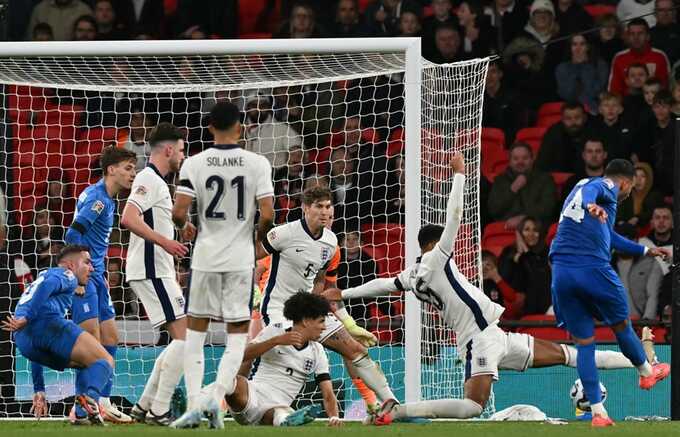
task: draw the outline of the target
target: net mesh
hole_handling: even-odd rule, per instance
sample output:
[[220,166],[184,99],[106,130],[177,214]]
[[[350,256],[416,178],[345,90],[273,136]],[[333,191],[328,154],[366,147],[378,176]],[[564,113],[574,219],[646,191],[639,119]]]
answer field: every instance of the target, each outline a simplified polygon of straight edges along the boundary
[[[404,267],[405,185],[410,178],[422,177],[421,222],[444,224],[449,183],[448,160],[455,149],[465,151],[469,177],[463,223],[455,253],[460,269],[473,280],[478,280],[479,250],[478,176],[481,109],[486,60],[449,66],[424,65],[422,80],[422,107],[421,176],[404,174],[404,53],[340,53],[331,55],[241,55],[168,57],[4,58],[0,66],[0,82],[5,86],[1,107],[5,123],[1,137],[7,153],[3,155],[4,189],[8,207],[8,229],[0,297],[0,313],[12,311],[24,287],[42,270],[52,266],[72,218],[78,194],[101,177],[99,158],[102,148],[112,143],[138,153],[138,169],[144,167],[149,150],[145,137],[156,123],[166,120],[185,130],[189,156],[209,147],[212,140],[205,118],[215,101],[230,100],[244,110],[244,146],[269,158],[274,170],[276,220],[278,224],[301,218],[301,191],[312,184],[327,184],[334,193],[335,217],[333,229],[340,237],[342,258],[338,270],[339,287],[355,286],[376,277],[395,276]],[[126,196],[120,196],[108,256],[107,271],[122,345],[118,350],[113,394],[132,404],[139,398],[157,356],[168,339],[166,333],[153,330],[138,299],[124,281],[125,262],[129,233],[118,224]],[[382,344],[369,352],[380,364],[398,398],[404,399],[404,299],[391,298],[349,301],[349,310],[359,323],[376,334]],[[429,308],[422,308],[422,398],[462,397],[462,367],[455,352],[455,339]],[[32,392],[30,366],[3,331],[0,338],[1,383],[0,415],[27,416]],[[346,417],[360,417],[364,408],[338,356],[330,353],[333,377],[341,388],[341,406]],[[206,348],[206,382],[213,380],[225,339],[223,326],[213,323]],[[54,402],[73,396],[73,373],[46,372],[47,398]],[[186,290],[190,265],[187,259],[177,262],[178,281]],[[303,391],[302,403],[317,395]]]

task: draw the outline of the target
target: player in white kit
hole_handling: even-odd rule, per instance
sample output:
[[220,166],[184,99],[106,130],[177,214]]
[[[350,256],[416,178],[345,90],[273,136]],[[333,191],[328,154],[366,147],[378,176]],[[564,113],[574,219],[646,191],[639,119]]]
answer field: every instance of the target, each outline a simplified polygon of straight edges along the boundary
[[[224,428],[218,400],[234,391],[234,378],[241,364],[246,344],[252,304],[253,272],[255,261],[255,218],[259,206],[258,240],[263,239],[273,222],[273,188],[269,161],[264,157],[242,149],[238,144],[241,135],[240,112],[232,103],[217,103],[211,111],[209,128],[214,137],[214,146],[187,159],[181,169],[173,213],[175,224],[181,228],[187,223],[187,213],[196,198],[199,229],[192,258],[192,276],[187,305],[187,331],[184,361],[184,368],[188,397],[188,410],[171,426],[182,428],[199,426],[202,410],[207,410],[211,428]],[[227,322],[227,346],[219,365],[212,398],[206,402],[199,401],[204,371],[203,348],[210,320]]]
[[314,419],[315,415],[309,406],[295,412],[290,406],[310,376],[313,374],[323,397],[323,401],[331,426],[340,425],[337,401],[332,387],[327,356],[322,346],[315,340],[325,328],[324,322],[331,306],[323,297],[300,291],[286,301],[283,311],[289,323],[274,323],[263,329],[260,333],[247,347],[244,356],[246,360],[258,359],[250,381],[242,376],[237,376],[236,390],[225,398],[236,421],[243,425],[263,425],[286,426],[302,425]]
[[[151,376],[139,401],[132,409],[132,416],[139,422],[168,426],[171,421],[169,405],[173,393],[182,375],[186,324],[184,309],[185,299],[177,281],[173,256],[184,256],[188,251],[187,247],[174,239],[174,227],[172,219],[172,199],[165,178],[168,174],[179,171],[184,155],[183,133],[170,123],[161,123],[152,130],[149,139],[151,152],[148,166],[136,175],[121,220],[121,225],[129,229],[131,233],[126,266],[126,276],[132,289],[141,300],[154,328],[164,325],[173,340],[157,358]],[[182,239],[191,240],[195,232],[194,226],[189,224],[182,233]]]
[[[303,219],[273,228],[262,242],[258,256],[272,255],[271,270],[261,305],[262,317],[265,325],[276,323],[287,323],[283,311],[285,301],[299,291],[318,294],[323,293],[327,266],[333,257],[337,244],[337,238],[333,232],[326,227],[330,219],[331,211],[331,192],[327,187],[314,186],[303,191]],[[335,315],[329,314],[325,322],[326,327],[318,340],[326,347],[339,353],[348,362],[354,366],[355,373],[377,396],[383,402],[396,400],[384,375],[377,364],[369,357],[366,347],[355,339],[354,335],[362,340],[373,339],[372,335],[349,320],[345,322],[353,326],[354,330],[352,336]]]
[[[373,423],[385,426],[396,419],[414,417],[465,418],[480,416],[489,397],[492,383],[498,379],[498,368],[523,371],[530,367],[541,367],[557,365],[576,367],[577,350],[572,347],[534,338],[530,335],[504,332],[497,325],[504,308],[490,300],[480,289],[471,284],[458,269],[452,257],[452,249],[463,214],[463,194],[465,182],[463,155],[457,152],[451,162],[455,175],[447,207],[447,226],[426,225],[419,231],[418,240],[423,256],[419,261],[402,272],[395,278],[379,278],[357,287],[344,290],[330,289],[323,294],[328,300],[336,300],[387,295],[393,292],[411,291],[421,301],[429,304],[439,312],[444,323],[455,331],[459,351],[465,359],[465,372],[464,399],[447,399],[418,402],[400,405],[393,402],[385,403]],[[632,363],[621,353],[612,351],[597,351],[596,358],[599,367],[612,369],[633,367]]]

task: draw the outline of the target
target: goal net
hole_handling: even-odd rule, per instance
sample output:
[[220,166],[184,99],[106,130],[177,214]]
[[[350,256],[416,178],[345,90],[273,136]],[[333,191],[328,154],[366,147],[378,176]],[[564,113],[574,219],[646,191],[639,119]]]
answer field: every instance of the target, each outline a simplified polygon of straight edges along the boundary
[[[352,49],[332,51],[319,39],[319,51],[295,49],[299,41],[286,41],[291,50],[269,49],[266,42],[232,44],[219,54],[200,54],[201,42],[191,46],[173,42],[177,53],[151,56],[148,50],[121,55],[88,47],[85,56],[62,56],[85,47],[73,44],[62,54],[9,55],[0,44],[0,82],[2,86],[2,189],[7,200],[6,238],[0,258],[0,314],[3,318],[15,308],[23,289],[43,270],[53,265],[80,193],[103,175],[98,161],[102,148],[112,143],[136,151],[139,170],[144,166],[149,153],[146,135],[160,121],[170,122],[185,130],[187,155],[198,153],[211,145],[206,116],[216,101],[231,101],[244,110],[243,146],[267,157],[272,162],[277,225],[301,218],[301,191],[316,183],[330,186],[336,213],[332,229],[339,235],[342,257],[337,275],[340,287],[354,286],[374,278],[395,275],[419,254],[414,237],[422,223],[443,223],[451,175],[447,164],[454,150],[465,152],[468,176],[464,218],[455,253],[459,267],[474,282],[479,282],[479,222],[478,197],[481,108],[487,60],[440,66],[415,58],[417,66],[407,61],[406,51],[392,48],[358,50],[356,41]],[[462,397],[463,369],[453,333],[442,325],[435,312],[408,296],[348,301],[350,313],[381,342],[369,352],[381,366],[399,399]],[[118,224],[127,194],[117,197],[117,214],[108,252],[107,271],[121,342],[116,359],[113,398],[125,407],[133,404],[141,394],[156,358],[168,340],[167,333],[152,328],[139,301],[127,284],[124,276],[129,232]],[[7,333],[0,334],[0,417],[28,417],[33,388],[29,362],[19,353]],[[329,352],[333,378],[345,417],[360,418],[364,407],[338,355]],[[74,373],[46,370],[46,394],[52,404],[51,415],[62,416],[74,391]],[[213,380],[224,346],[224,327],[213,322],[206,345],[206,384]],[[189,258],[176,262],[178,282],[186,291],[190,277]],[[311,382],[298,397],[301,403],[320,400]],[[255,294],[259,275],[266,265],[256,270]]]

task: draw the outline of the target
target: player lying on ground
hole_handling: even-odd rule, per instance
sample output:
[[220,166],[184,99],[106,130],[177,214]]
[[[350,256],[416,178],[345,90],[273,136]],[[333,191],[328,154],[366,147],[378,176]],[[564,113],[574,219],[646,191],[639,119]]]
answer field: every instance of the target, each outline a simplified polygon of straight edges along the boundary
[[[422,254],[421,260],[401,273],[395,278],[379,278],[357,287],[344,290],[334,289],[325,291],[324,296],[330,300],[335,300],[382,296],[395,292],[411,291],[420,300],[433,306],[439,312],[444,323],[455,331],[460,353],[465,357],[465,370],[464,399],[447,399],[399,405],[395,402],[386,403],[375,420],[376,424],[389,424],[392,420],[413,417],[470,418],[480,415],[489,397],[492,383],[498,379],[498,368],[522,371],[529,367],[541,367],[557,365],[576,366],[577,352],[572,347],[534,338],[530,335],[504,332],[497,325],[504,308],[493,302],[480,290],[469,282],[458,270],[451,253],[463,213],[463,193],[465,181],[463,156],[458,152],[453,159],[451,165],[455,173],[452,190],[447,205],[447,226],[426,225],[420,230],[418,238]],[[597,351],[598,366],[605,368],[629,368],[633,365],[620,353],[609,351]],[[429,274],[420,284],[421,290],[416,288],[417,277],[421,270]]]
[[[71,313],[73,321],[95,337],[115,360],[118,341],[118,334],[115,322],[115,312],[105,277],[106,268],[105,259],[108,249],[109,237],[112,229],[116,204],[113,198],[125,190],[129,190],[134,180],[137,158],[134,152],[114,146],[104,148],[100,160],[103,176],[100,181],[86,188],[79,196],[73,221],[66,233],[65,240],[67,244],[83,245],[89,248],[94,271],[85,287],[84,294],[77,292],[72,303]],[[104,389],[100,401],[100,410],[104,419],[116,423],[129,423],[132,419],[111,403],[109,397],[112,391],[113,374]],[[44,386],[42,368],[36,364],[32,364],[32,372],[34,384]],[[84,393],[86,388],[81,372],[77,370],[75,387],[76,395]],[[71,414],[71,420],[85,419],[88,413],[77,404]]]
[[[170,403],[173,393],[182,375],[186,326],[184,307],[185,301],[181,288],[177,282],[173,256],[183,257],[187,254],[188,248],[174,239],[175,232],[171,214],[172,200],[165,178],[169,173],[179,172],[184,156],[184,144],[182,132],[170,123],[161,123],[151,131],[148,139],[151,150],[148,166],[136,176],[127,202],[121,218],[121,225],[129,229],[131,233],[126,265],[126,278],[135,294],[139,297],[154,327],[165,326],[172,340],[155,361],[150,377],[140,398],[133,408],[131,414],[136,421],[165,426],[171,424]],[[185,241],[193,239],[195,227],[189,222],[180,234]]]
[[77,287],[86,285],[94,269],[87,246],[67,245],[61,251],[57,258],[58,267],[51,268],[42,273],[23,293],[16,308],[14,316],[10,316],[2,325],[3,330],[13,332],[13,338],[21,354],[31,361],[61,372],[66,368],[80,369],[81,381],[84,390],[76,395],[76,403],[87,413],[86,417],[78,419],[75,423],[82,425],[103,425],[103,420],[99,410],[99,399],[113,372],[113,359],[96,338],[72,321],[65,318],[65,314],[71,307],[71,302]]
[[[324,288],[326,271],[337,246],[337,238],[333,232],[326,227],[329,221],[331,208],[331,192],[327,187],[314,186],[303,191],[303,219],[279,226],[271,230],[258,248],[258,258],[272,254],[272,266],[261,308],[264,324],[268,326],[273,323],[288,324],[283,314],[284,302],[298,291],[320,294]],[[355,338],[374,339],[373,335],[358,326],[345,311],[346,317],[350,318],[353,329],[351,336],[346,327],[331,312],[326,319],[325,329],[317,341],[339,354],[354,367],[353,371],[377,396],[383,402],[395,399],[384,375],[377,364],[369,357],[366,347]]]
[[290,406],[310,376],[314,375],[323,397],[323,403],[331,426],[341,425],[336,397],[333,390],[329,372],[329,363],[323,347],[315,340],[325,328],[325,320],[330,308],[328,301],[319,296],[299,291],[286,301],[283,311],[285,318],[293,322],[289,328],[280,323],[270,324],[247,346],[244,356],[246,360],[256,359],[256,364],[250,381],[240,375],[235,378],[235,391],[225,397],[233,417],[241,425],[263,425],[286,426],[302,425],[314,419],[315,415],[311,406],[295,411]]
[[649,389],[670,374],[670,365],[663,363],[649,363],[642,346],[629,321],[629,311],[627,293],[610,262],[612,249],[635,256],[670,257],[670,252],[663,248],[649,248],[626,239],[613,230],[616,219],[617,204],[628,196],[632,190],[635,171],[633,164],[627,160],[615,159],[610,162],[605,169],[604,177],[581,180],[566,199],[561,215],[557,233],[550,250],[552,266],[552,299],[557,320],[564,325],[576,342],[578,351],[577,370],[593,413],[592,426],[613,426],[613,422],[608,416],[602,402],[595,356],[594,319],[601,320],[613,330],[622,351],[636,367],[640,375],[639,386],[643,389]]
[[[255,252],[253,237],[255,230],[255,218],[259,208],[257,228],[258,240],[265,237],[273,222],[273,185],[271,179],[271,166],[266,158],[241,148],[238,144],[241,135],[240,112],[232,103],[218,103],[211,109],[209,129],[216,143],[210,148],[187,159],[180,170],[180,179],[172,214],[174,221],[178,228],[186,226],[188,213],[195,198],[197,206],[199,230],[192,258],[192,276],[187,308],[187,329],[184,360],[184,375],[188,397],[188,411],[173,423],[173,427],[188,428],[196,426],[197,412],[207,411],[212,428],[224,428],[219,401],[235,391],[234,379],[241,365],[246,344],[252,304],[252,286]],[[204,344],[211,319],[226,322],[227,344],[219,365],[211,399],[203,401],[200,396],[204,372]]]

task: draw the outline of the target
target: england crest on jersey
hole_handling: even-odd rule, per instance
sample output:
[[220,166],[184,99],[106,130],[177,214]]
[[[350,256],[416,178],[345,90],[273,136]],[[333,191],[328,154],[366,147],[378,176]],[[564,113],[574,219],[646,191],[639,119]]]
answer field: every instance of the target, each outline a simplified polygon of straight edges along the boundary
[[323,247],[321,250],[321,264],[324,265],[331,257],[331,253],[330,248],[326,247]]

